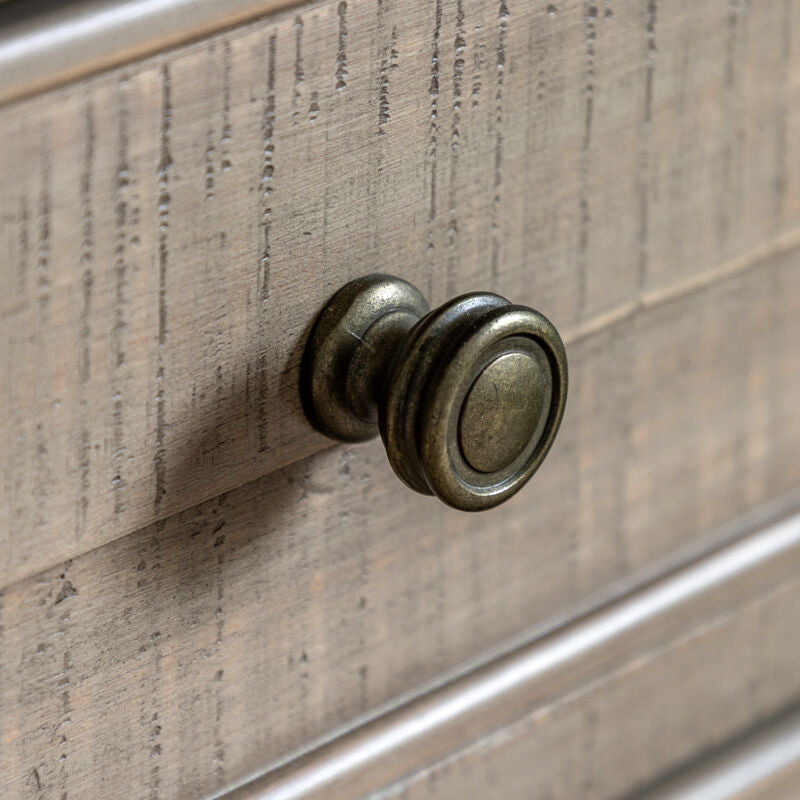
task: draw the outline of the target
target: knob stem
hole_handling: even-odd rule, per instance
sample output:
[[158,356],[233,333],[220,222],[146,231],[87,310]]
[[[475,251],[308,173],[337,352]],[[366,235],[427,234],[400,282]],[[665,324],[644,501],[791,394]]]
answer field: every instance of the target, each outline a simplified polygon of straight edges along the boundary
[[345,381],[345,398],[352,412],[367,424],[377,425],[379,407],[385,392],[388,375],[407,339],[409,332],[421,317],[414,309],[390,309],[376,318],[357,343],[348,366]]
[[377,274],[351,281],[333,296],[318,317],[311,332],[301,366],[301,395],[307,416],[314,426],[329,437],[342,441],[355,442],[367,440],[378,435],[378,411],[388,374],[411,329],[430,309],[421,293],[408,282],[389,276]]

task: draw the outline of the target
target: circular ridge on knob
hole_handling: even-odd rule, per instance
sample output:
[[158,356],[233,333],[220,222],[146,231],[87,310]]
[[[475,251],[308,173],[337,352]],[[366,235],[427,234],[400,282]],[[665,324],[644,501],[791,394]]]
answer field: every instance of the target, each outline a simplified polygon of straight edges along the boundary
[[456,345],[464,331],[469,329],[487,310],[508,305],[508,300],[490,293],[474,293],[455,298],[429,313],[411,332],[405,346],[399,351],[388,379],[385,402],[380,406],[379,419],[380,429],[390,463],[398,476],[414,490],[428,494],[434,494],[420,462],[419,440],[428,387],[437,372],[449,358],[449,351]]

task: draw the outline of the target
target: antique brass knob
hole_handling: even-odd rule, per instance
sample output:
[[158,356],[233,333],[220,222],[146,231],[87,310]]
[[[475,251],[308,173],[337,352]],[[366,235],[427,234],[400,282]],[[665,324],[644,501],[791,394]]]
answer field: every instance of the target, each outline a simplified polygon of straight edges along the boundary
[[337,292],[319,314],[306,344],[301,371],[301,395],[308,418],[316,428],[333,439],[352,442],[367,440],[380,432],[393,470],[409,487],[425,494],[433,494],[452,507],[472,511],[491,508],[513,495],[530,479],[550,449],[564,413],[567,390],[567,364],[564,346],[554,326],[536,310],[512,304],[496,294],[479,292],[460,296],[431,311],[421,293],[408,282],[388,275],[373,275],[352,281]]

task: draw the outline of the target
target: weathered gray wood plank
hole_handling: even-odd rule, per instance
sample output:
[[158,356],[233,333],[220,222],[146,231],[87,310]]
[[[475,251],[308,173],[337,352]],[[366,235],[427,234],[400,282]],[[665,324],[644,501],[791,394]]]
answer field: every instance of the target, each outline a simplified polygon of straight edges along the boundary
[[[779,631],[788,632],[793,624],[786,612],[800,591],[796,570],[800,549],[800,515],[795,514],[566,626],[522,646],[310,750],[224,796],[228,800],[340,800],[366,796],[475,797],[613,797],[674,766],[683,756],[703,753],[720,740],[773,712],[796,693],[800,672],[796,667],[797,641],[764,647]],[[796,732],[782,763],[791,765],[800,751]],[[711,792],[692,796],[706,800],[724,800]]]
[[[376,270],[394,271],[419,284],[436,303],[457,292],[487,287],[539,308],[568,332],[601,326],[650,294],[667,291],[776,242],[796,241],[800,201],[800,14],[797,2],[745,4],[673,3],[657,7],[630,0],[599,4],[456,0],[398,2],[315,2],[0,109],[0,248],[3,417],[0,421],[0,585],[8,584],[235,487],[327,446],[303,419],[296,392],[297,365],[305,332],[321,302],[347,279]],[[651,356],[643,349],[632,363],[627,343],[613,366],[620,374],[613,425],[625,425],[626,385],[650,380]],[[738,425],[767,406],[744,406],[746,392],[724,412]],[[580,486],[582,515],[602,513]],[[752,368],[754,383],[773,367],[768,358]],[[601,504],[628,502],[599,490]],[[705,470],[718,457],[708,441]]]
[[[800,597],[798,581],[792,578],[758,597],[706,616],[673,638],[665,637],[659,646],[645,647],[610,669],[526,711],[518,720],[498,728],[388,788],[369,794],[370,800],[436,800],[440,798],[539,797],[555,800],[580,797],[589,800],[643,797],[642,789],[655,775],[718,745],[796,700],[800,688],[795,613]],[[673,797],[721,800],[725,798],[783,797],[778,786],[745,787],[743,792],[718,795],[707,792],[667,795]],[[332,799],[359,795],[335,792],[321,795]],[[252,799],[272,800],[268,790]],[[294,797],[312,797],[299,792]]]

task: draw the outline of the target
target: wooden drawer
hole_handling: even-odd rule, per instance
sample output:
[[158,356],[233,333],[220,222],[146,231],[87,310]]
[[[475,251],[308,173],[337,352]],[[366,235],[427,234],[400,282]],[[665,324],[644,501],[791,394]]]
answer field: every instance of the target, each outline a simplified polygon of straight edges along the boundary
[[[632,0],[598,4],[445,0],[316,2],[281,11],[282,3],[233,2],[227,10],[197,0],[165,3],[150,28],[100,20],[96,7],[73,6],[70,29],[50,18],[3,26],[0,165],[2,385],[0,535],[0,795],[191,797],[226,791],[318,741],[520,646],[647,583],[720,548],[800,505],[800,46],[800,9],[794,3],[655,5]],[[466,516],[410,492],[394,478],[380,444],[334,447],[305,421],[297,389],[300,355],[320,304],[347,280],[380,269],[414,281],[435,304],[464,291],[487,288],[544,311],[563,332],[572,385],[562,429],[545,464],[524,492],[496,511]],[[765,700],[631,772],[583,788],[581,796],[610,797],[641,785],[777,710],[800,692],[800,675],[768,672],[795,657],[777,610],[764,635],[787,638],[730,685],[763,680]],[[357,791],[460,797],[466,787],[501,792],[482,772],[433,793],[420,760],[393,789],[373,778]],[[756,626],[729,606],[734,622],[710,644],[728,657],[757,643]],[[774,599],[767,582],[743,591],[751,604],[790,610],[797,590],[785,574],[786,594]],[[539,718],[546,696],[530,717],[500,720],[514,740],[544,725],[556,741],[561,729]],[[454,754],[476,746],[511,776],[530,751],[494,755],[490,744],[453,740]],[[602,705],[639,667],[633,650],[594,695]],[[49,31],[53,47],[44,68],[20,44],[31,31]],[[689,700],[703,710],[725,700],[702,691],[714,671],[707,669]],[[559,777],[568,753],[550,777],[552,797],[574,797]],[[680,632],[652,647],[684,653]],[[644,695],[661,672],[630,678]],[[666,672],[699,661],[665,654]]]
[[[754,264],[795,246],[800,199],[800,73],[772,44],[794,25],[773,2],[728,20],[726,8],[661,9],[657,74],[648,54],[647,7],[628,1],[595,18],[566,3],[553,16],[537,4],[521,4],[506,17],[493,0],[435,7],[361,2],[319,3],[243,26],[1,109],[5,291],[3,301],[6,470],[3,582],[23,577],[209,498],[327,446],[307,425],[297,398],[297,365],[305,333],[321,303],[348,279],[380,269],[401,273],[437,303],[461,291],[487,287],[540,309],[563,330],[576,375],[570,411],[585,418],[578,441],[611,436],[618,453],[641,443],[650,459],[649,435],[616,406],[674,383],[678,372],[698,398],[741,415],[744,457],[770,451],[751,409],[784,402],[785,373],[797,374],[792,352],[775,355],[777,388],[760,372],[766,326],[773,327],[772,292],[781,295],[791,324],[796,292],[759,277]],[[663,424],[703,455],[676,458],[675,468],[718,474],[714,434],[702,445],[677,416]],[[764,415],[787,446],[798,435],[796,416],[775,407]],[[682,319],[679,331],[665,320],[660,346],[639,332],[671,312]],[[650,356],[673,335],[698,344],[667,359]],[[589,386],[581,373],[582,351],[593,349],[592,365],[610,384]],[[754,307],[735,313],[747,272],[759,288]],[[741,348],[725,340],[726,325],[758,326]],[[734,22],[746,29],[749,43],[739,54],[730,30]],[[714,359],[699,365],[714,391],[691,376],[693,359]],[[753,370],[747,385],[724,383],[727,365],[736,379]],[[730,300],[707,295],[723,289],[717,278],[726,278]],[[679,304],[703,302],[709,310],[680,311]],[[588,490],[615,504],[610,487]],[[598,441],[583,464],[605,452]],[[467,37],[464,53],[452,49],[457,37]]]

